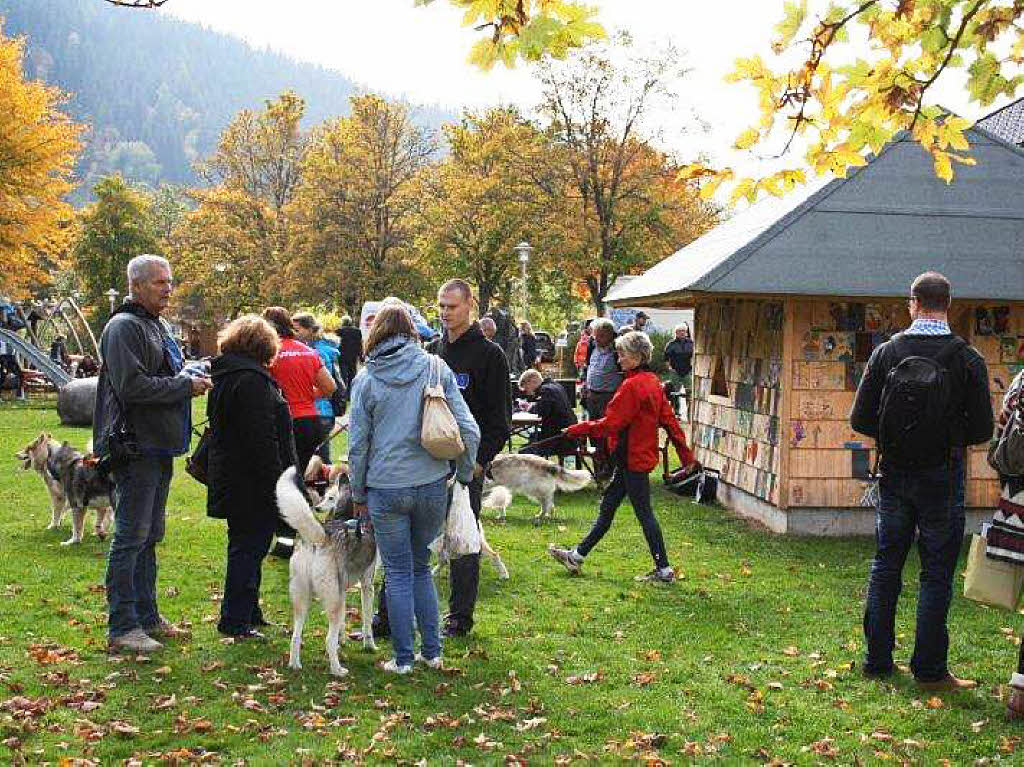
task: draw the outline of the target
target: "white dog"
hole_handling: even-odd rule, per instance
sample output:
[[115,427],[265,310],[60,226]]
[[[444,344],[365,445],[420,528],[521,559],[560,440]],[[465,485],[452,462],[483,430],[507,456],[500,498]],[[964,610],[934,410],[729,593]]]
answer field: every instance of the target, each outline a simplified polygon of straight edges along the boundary
[[498,521],[505,522],[507,509],[512,503],[513,497],[511,492],[503,486],[497,484],[482,501],[482,508],[499,511]]
[[538,523],[551,516],[554,506],[554,495],[556,491],[575,492],[587,486],[592,479],[587,472],[579,470],[568,470],[540,456],[525,454],[499,454],[491,463],[488,471],[493,479],[513,493],[527,496],[541,505],[541,512],[534,518],[534,522]]
[[[372,527],[362,525],[360,521],[336,519],[324,525],[315,517],[302,488],[302,481],[293,467],[286,470],[278,480],[276,488],[277,503],[282,518],[298,532],[298,541],[290,561],[290,591],[294,623],[290,651],[289,668],[301,669],[300,653],[303,627],[314,595],[321,600],[329,621],[326,644],[331,674],[341,677],[349,673],[338,660],[338,643],[345,640],[346,607],[345,595],[348,588],[358,583],[361,588],[361,606],[363,646],[370,651],[376,649],[372,633],[372,621],[374,590],[373,578],[379,560]],[[351,494],[345,473],[339,473],[318,509],[330,503],[336,516],[351,516]]]

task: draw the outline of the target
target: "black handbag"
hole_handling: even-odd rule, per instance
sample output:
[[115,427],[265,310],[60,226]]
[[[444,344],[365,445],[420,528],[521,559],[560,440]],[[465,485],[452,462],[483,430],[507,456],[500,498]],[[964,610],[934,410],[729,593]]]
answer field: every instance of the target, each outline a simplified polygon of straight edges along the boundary
[[136,435],[128,420],[128,414],[112,385],[107,380],[107,385],[118,407],[119,414],[107,436],[107,450],[97,463],[97,468],[101,474],[109,477],[112,472],[120,470],[141,457]]
[[193,432],[199,434],[199,440],[193,453],[185,459],[185,470],[191,477],[204,486],[208,484],[209,453],[212,436],[212,429],[207,425],[200,435],[196,427],[193,427]]

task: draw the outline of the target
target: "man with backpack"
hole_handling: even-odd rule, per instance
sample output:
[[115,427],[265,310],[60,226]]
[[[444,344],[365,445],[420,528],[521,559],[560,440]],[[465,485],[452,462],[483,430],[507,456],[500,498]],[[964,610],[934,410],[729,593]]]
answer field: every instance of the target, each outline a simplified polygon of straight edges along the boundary
[[947,315],[951,298],[950,282],[937,272],[926,272],[913,281],[909,303],[911,326],[874,350],[867,364],[849,419],[853,430],[876,439],[881,472],[876,523],[877,550],[871,569],[864,618],[866,654],[863,668],[865,675],[883,677],[894,672],[895,614],[902,583],[902,569],[917,531],[921,568],[915,644],[910,666],[919,686],[930,691],[975,688],[976,682],[956,678],[947,667],[949,638],[946,624],[955,569],[964,533],[964,447],[989,441],[994,427],[986,363],[979,353],[950,331]]

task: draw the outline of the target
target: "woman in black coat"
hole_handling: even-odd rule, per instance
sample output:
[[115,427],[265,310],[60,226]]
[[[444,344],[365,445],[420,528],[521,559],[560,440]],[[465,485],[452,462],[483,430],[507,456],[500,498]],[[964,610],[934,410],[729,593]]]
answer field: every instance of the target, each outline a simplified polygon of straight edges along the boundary
[[269,323],[253,314],[230,322],[219,338],[220,355],[212,362],[213,389],[206,404],[212,436],[209,449],[207,512],[209,516],[228,520],[227,569],[218,631],[239,639],[262,639],[258,628],[267,624],[258,605],[262,563],[269,549],[278,521],[275,486],[284,469],[296,463],[291,416],[286,402],[268,369],[280,349],[277,334]]

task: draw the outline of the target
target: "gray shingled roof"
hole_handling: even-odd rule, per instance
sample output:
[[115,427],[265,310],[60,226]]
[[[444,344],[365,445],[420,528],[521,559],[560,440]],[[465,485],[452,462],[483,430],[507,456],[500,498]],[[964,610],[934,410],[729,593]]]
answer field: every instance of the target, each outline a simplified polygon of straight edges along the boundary
[[786,198],[764,200],[719,225],[608,297],[607,302],[618,305],[652,305],[701,293],[830,295],[860,297],[904,297],[915,275],[934,268],[950,277],[956,297],[1024,301],[1024,151],[976,127],[966,133],[978,165],[956,165],[956,179],[950,186],[935,176],[930,156],[908,137],[898,137],[873,160],[844,179],[816,182]]
[[1024,142],[1024,97],[989,114],[978,121],[977,125],[997,137],[1010,143],[1020,145]]

